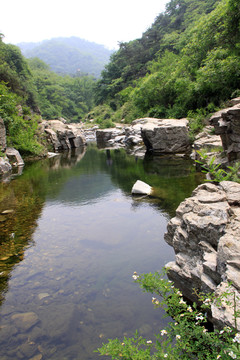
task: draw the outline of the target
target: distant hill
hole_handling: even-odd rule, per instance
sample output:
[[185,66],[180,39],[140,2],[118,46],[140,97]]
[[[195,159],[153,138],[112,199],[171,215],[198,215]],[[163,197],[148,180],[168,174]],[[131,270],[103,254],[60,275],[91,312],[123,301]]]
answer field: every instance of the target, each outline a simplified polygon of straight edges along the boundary
[[110,50],[101,45],[76,37],[65,38],[59,37],[60,38],[55,38],[36,43],[31,43],[23,42],[16,45],[20,48],[24,56],[28,58],[37,57],[47,63],[54,72],[61,74],[75,74],[78,72],[93,75],[99,77],[104,67],[108,62],[113,50]]

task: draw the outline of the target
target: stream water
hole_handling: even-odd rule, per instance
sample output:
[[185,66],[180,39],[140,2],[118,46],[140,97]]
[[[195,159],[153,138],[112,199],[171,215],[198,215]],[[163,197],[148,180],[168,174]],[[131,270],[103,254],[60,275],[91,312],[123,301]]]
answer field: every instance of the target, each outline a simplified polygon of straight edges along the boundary
[[[154,310],[151,301],[151,294],[143,293],[133,281],[132,275],[135,270],[139,273],[160,271],[167,262],[174,259],[173,250],[165,242],[163,238],[168,220],[173,216],[177,206],[200,182],[191,161],[179,158],[159,157],[146,157],[142,159],[129,155],[123,150],[98,150],[95,144],[89,144],[87,148],[30,164],[25,166],[23,174],[10,182],[0,184],[0,360],[21,359],[94,360],[100,357],[93,351],[109,338],[132,336],[137,329],[141,335],[151,339],[154,333],[166,325],[167,319],[162,319],[161,310]],[[131,197],[131,188],[138,178],[156,188],[156,199],[140,199]]]

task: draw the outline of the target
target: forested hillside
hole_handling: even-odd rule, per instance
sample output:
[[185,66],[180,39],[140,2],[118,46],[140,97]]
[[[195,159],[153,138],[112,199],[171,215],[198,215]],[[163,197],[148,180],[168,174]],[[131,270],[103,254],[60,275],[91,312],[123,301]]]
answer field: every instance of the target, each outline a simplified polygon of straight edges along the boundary
[[100,77],[101,72],[108,61],[113,51],[109,50],[102,45],[91,42],[76,37],[64,38],[60,37],[49,40],[45,40],[39,43],[21,43],[17,44],[20,48],[24,56],[28,58],[32,58],[37,57],[49,65],[50,69],[59,74],[64,74],[75,75],[76,73],[95,76],[96,77]]
[[[55,119],[63,116],[68,122],[77,122],[92,118],[103,127],[112,126],[113,122],[124,121],[128,123],[137,118],[148,116],[162,118],[179,118],[189,116],[192,135],[201,129],[203,119],[231,97],[240,96],[240,0],[172,0],[167,4],[165,12],[160,14],[141,38],[127,43],[121,43],[119,50],[112,54],[98,81],[93,77],[82,74],[83,69],[73,75],[60,75],[52,71],[48,65],[37,57],[26,59],[17,46],[7,44],[0,38],[0,115],[5,121],[10,141],[15,147],[20,147],[19,143],[24,142],[24,134],[18,129],[28,127],[28,133],[34,135],[34,122],[31,123],[30,113],[41,114],[44,119]],[[57,39],[65,57],[62,65],[67,68],[68,60],[77,60],[70,48],[80,41],[76,38],[71,38],[71,45],[65,46],[63,39]],[[97,53],[99,61],[105,61],[104,52]],[[16,108],[20,103],[23,109],[23,114],[19,114]],[[22,139],[16,140],[16,134],[22,134]],[[28,43],[26,51],[30,51],[32,45]],[[45,55],[50,59],[52,55],[51,51]],[[94,44],[92,51],[93,55],[96,48]],[[44,42],[51,47],[52,42]]]
[[38,132],[38,124],[41,120],[40,115],[45,119],[55,119],[63,117],[70,122],[78,122],[84,119],[86,114],[94,106],[93,93],[93,88],[96,80],[90,76],[83,76],[79,75],[74,77],[68,75],[64,76],[60,76],[49,69],[48,65],[38,58],[34,58],[29,60],[23,57],[20,50],[17,46],[9,44],[5,44],[2,35],[0,37],[0,116],[4,121],[7,133],[8,146],[12,146],[20,150],[24,154],[40,154],[43,150],[41,135]]
[[122,117],[127,122],[143,116],[180,118],[194,112],[205,114],[215,109],[224,101],[240,93],[240,4],[239,0],[171,0],[166,7],[166,11],[158,16],[153,25],[143,34],[142,38],[126,43],[122,43],[119,50],[111,56],[111,60],[102,73],[102,78],[97,82],[96,99],[99,106],[94,112],[98,113],[101,108],[105,118],[109,112],[118,122]]

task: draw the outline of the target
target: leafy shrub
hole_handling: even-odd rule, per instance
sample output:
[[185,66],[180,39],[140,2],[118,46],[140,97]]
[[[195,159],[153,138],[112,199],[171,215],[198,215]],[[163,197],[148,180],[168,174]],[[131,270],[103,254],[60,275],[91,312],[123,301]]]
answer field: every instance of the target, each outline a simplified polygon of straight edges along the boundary
[[208,331],[207,323],[208,324],[206,312],[209,312],[212,302],[221,307],[222,301],[227,301],[232,307],[235,321],[239,317],[239,313],[235,311],[236,307],[236,302],[240,300],[234,296],[232,304],[228,299],[231,294],[230,289],[216,300],[212,294],[197,294],[202,305],[199,306],[195,303],[189,304],[184,300],[181,292],[173,286],[173,283],[165,278],[165,274],[153,273],[138,275],[134,273],[133,278],[140,286],[145,291],[156,294],[157,297],[152,297],[152,302],[156,308],[161,307],[165,309],[167,315],[173,318],[166,329],[162,329],[156,336],[156,339],[145,339],[136,332],[135,336],[128,338],[109,340],[109,342],[97,350],[101,355],[109,356],[115,360],[156,360],[167,359],[174,360],[178,359],[187,360],[212,360],[220,359],[227,360],[240,358],[240,335],[235,328],[226,327],[220,331],[216,329],[213,331]]
[[[37,127],[38,127],[37,119],[33,117],[29,119],[29,116],[25,118],[18,114],[17,106],[19,105],[21,99],[17,95],[13,93],[8,89],[4,83],[0,83],[0,116],[3,120],[6,128],[7,140],[8,146],[14,147],[23,153],[28,154],[33,154],[38,155],[43,152],[43,146],[37,141],[36,136]],[[24,113],[30,113],[30,110],[26,107],[24,107]]]

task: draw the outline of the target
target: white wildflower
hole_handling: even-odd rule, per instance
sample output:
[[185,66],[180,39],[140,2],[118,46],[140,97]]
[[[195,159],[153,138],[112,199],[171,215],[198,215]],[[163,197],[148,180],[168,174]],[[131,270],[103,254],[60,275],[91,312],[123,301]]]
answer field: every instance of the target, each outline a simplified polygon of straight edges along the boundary
[[206,298],[203,302],[205,305],[209,305],[211,301],[208,297],[207,300]]
[[167,352],[165,355],[164,353],[164,358],[167,358],[168,356]]
[[186,302],[181,298],[179,302],[181,304],[186,304]]
[[221,355],[217,355],[217,359],[220,359],[221,357]]
[[233,341],[234,342],[240,343],[240,333],[237,333],[234,338]]
[[177,295],[182,296],[182,293],[179,291],[177,291]]
[[204,320],[204,318],[202,314],[200,313],[196,316],[196,320]]
[[230,351],[228,354],[231,358],[236,359],[236,354],[233,353],[233,351]]
[[190,305],[187,309],[189,312],[193,312],[193,311],[192,309]]
[[182,338],[181,337],[180,335],[176,335],[176,339],[178,340]]
[[162,336],[168,333],[167,332],[164,328],[162,331],[161,329],[161,336]]
[[134,272],[132,276],[133,279],[136,280],[139,278],[139,274],[138,276],[137,272]]
[[153,341],[149,340],[148,339],[147,344],[152,344],[152,342]]
[[156,305],[160,304],[159,303],[159,299],[158,301],[155,297],[152,297],[152,303]]

